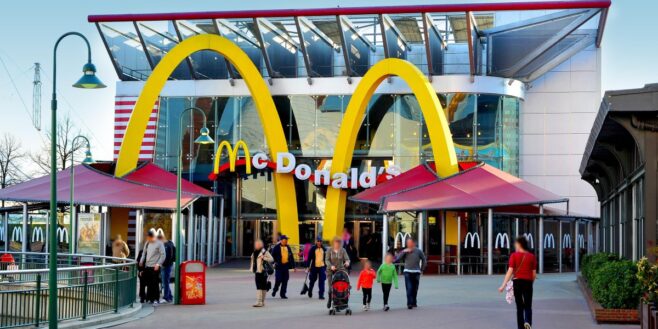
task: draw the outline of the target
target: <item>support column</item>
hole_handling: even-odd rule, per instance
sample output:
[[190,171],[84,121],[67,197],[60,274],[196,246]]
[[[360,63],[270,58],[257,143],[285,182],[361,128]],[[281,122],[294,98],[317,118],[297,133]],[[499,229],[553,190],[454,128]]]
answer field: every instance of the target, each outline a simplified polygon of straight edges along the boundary
[[382,229],[382,263],[385,258],[386,254],[388,250],[388,235],[389,237],[388,228],[389,230],[388,223],[388,218],[387,214],[384,214],[382,218],[383,222]]
[[188,260],[192,260],[193,258],[193,240],[195,228],[194,225],[193,216],[189,208],[188,207],[187,224],[186,234],[187,242],[187,250],[185,259]]
[[225,200],[223,195],[220,200],[220,206],[219,213],[220,211],[219,224],[220,229],[219,234],[219,261],[220,263],[224,262],[225,258],[225,248],[226,226],[226,222],[224,216],[224,204]]
[[540,215],[539,220],[539,231],[538,235],[539,235],[537,240],[539,248],[539,274],[544,273],[544,247],[543,243],[544,233],[544,226],[543,205],[540,205],[539,208]]
[[22,233],[22,245],[21,249],[23,253],[27,252],[27,247],[29,243],[28,238],[28,204],[24,202],[23,207],[23,212]]
[[579,263],[580,245],[580,241],[582,241],[579,237],[580,230],[579,229],[579,221],[577,218],[574,223],[575,223],[574,250],[574,255],[575,263],[574,268],[576,273],[580,272],[579,271]]
[[562,222],[560,219],[558,222],[558,241],[559,245],[558,252],[558,259],[559,271],[561,274],[562,270],[562,263],[563,247],[562,228]]
[[457,237],[456,241],[457,241],[456,245],[457,249],[456,251],[457,257],[457,275],[461,275],[461,244],[460,240],[461,232],[461,220],[460,216],[457,216]]
[[517,237],[521,235],[519,231],[520,228],[519,223],[519,217],[515,218],[515,237],[512,237],[512,241],[513,240]]
[[421,211],[422,212],[418,212],[417,221],[418,219],[418,248],[422,251],[424,251],[424,234],[425,234],[424,230],[424,226],[425,212]]
[[596,252],[602,251],[600,247],[600,222],[594,224],[594,231],[595,238],[594,236],[595,241],[594,250]]
[[205,238],[206,236],[207,225],[205,216],[201,216],[197,218],[200,223],[200,227],[199,234],[198,236],[196,245],[198,245],[198,250],[199,248],[197,259],[207,264],[206,257],[206,248],[207,242]]
[[176,263],[180,264],[179,255],[180,253],[178,249],[180,247],[175,244],[179,242],[178,237],[181,233],[180,234],[180,229],[177,225],[178,221],[178,216],[177,211],[174,211],[171,216],[172,220],[171,226],[172,228],[172,233],[170,237],[168,237],[174,244],[177,249],[175,257],[176,259]]
[[213,221],[213,199],[209,197],[208,206],[208,213],[207,234],[206,257],[206,261],[207,265],[211,265],[213,262],[212,257],[213,235],[214,228]]
[[[8,212],[5,212],[4,219],[3,227],[4,251],[7,252],[8,250],[9,241],[8,222],[9,217],[8,216]],[[45,231],[48,232],[48,231],[49,230]],[[45,234],[48,235],[48,233]]]
[[79,234],[78,235],[79,230],[77,218],[78,206],[74,205],[70,210],[70,223],[71,231],[70,238],[71,236],[70,245],[70,250],[73,254],[77,253],[77,245]]
[[136,229],[135,236],[135,258],[139,263],[139,259],[137,259],[137,256],[142,247],[143,239],[143,227],[142,214],[141,216],[142,211],[138,209],[135,212]]
[[445,264],[447,264],[445,257],[446,253],[446,227],[447,213],[445,210],[441,219],[441,261]]
[[587,223],[587,252],[588,254],[592,254],[593,252],[593,232],[592,223],[593,222],[589,221]]
[[487,231],[487,271],[488,275],[493,275],[493,212],[492,208],[488,208]]

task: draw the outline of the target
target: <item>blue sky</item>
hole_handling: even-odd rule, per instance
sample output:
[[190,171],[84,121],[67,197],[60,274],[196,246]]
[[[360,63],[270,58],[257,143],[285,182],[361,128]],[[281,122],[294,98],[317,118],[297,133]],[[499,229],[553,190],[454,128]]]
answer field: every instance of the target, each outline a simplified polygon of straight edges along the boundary
[[[102,90],[79,90],[69,86],[80,77],[86,54],[82,40],[70,37],[61,44],[59,54],[58,75],[60,116],[69,115],[80,130],[92,139],[93,150],[97,159],[110,159],[112,154],[114,85],[117,77],[95,27],[87,22],[87,15],[94,14],[165,12],[180,11],[229,10],[275,8],[300,8],[299,1],[284,0],[274,1],[255,0],[238,2],[228,1],[121,0],[107,1],[82,1],[78,0],[56,1],[21,0],[4,2],[0,11],[0,57],[4,61],[19,91],[16,91],[4,68],[0,65],[0,133],[9,132],[21,139],[23,145],[27,150],[36,151],[41,148],[41,138],[31,124],[30,114],[32,106],[32,68],[35,62],[40,62],[43,68],[42,105],[42,126],[48,126],[50,118],[49,103],[51,90],[52,48],[55,41],[61,34],[70,31],[77,31],[87,35],[92,45],[93,59],[99,71],[98,76],[110,87]],[[656,0],[613,0],[605,32],[602,49],[602,90],[642,87],[645,83],[658,82],[658,63],[655,59],[658,49],[654,34],[658,24],[655,20],[658,4]],[[303,7],[370,6],[437,3],[451,1],[385,0],[356,0],[348,1],[331,0],[304,3]],[[468,2],[501,2],[496,0]]]

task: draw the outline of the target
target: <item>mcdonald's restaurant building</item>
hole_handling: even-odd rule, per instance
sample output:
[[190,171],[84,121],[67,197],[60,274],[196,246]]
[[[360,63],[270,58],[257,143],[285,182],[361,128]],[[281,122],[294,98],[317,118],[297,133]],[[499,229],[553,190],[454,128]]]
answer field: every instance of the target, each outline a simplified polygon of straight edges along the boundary
[[[149,78],[158,74],[159,65],[180,44],[198,35],[221,35],[245,53],[270,91],[285,138],[285,144],[298,165],[305,164],[314,169],[330,168],[336,152],[346,146],[337,144],[339,129],[346,123],[346,107],[369,69],[382,60],[394,58],[409,62],[428,79],[441,104],[459,161],[480,161],[569,199],[568,205],[555,210],[555,221],[545,221],[545,234],[539,235],[537,215],[520,216],[495,214],[496,249],[509,253],[509,240],[522,233],[534,237],[533,244],[543,244],[554,268],[546,264],[546,272],[575,268],[565,249],[580,248],[583,252],[594,251],[599,207],[595,191],[579,177],[578,166],[596,113],[601,90],[600,50],[609,1],[549,1],[540,3],[464,4],[382,7],[243,11],[89,16],[89,21],[96,26],[118,75],[114,123],[115,159],[119,156],[132,111]],[[281,231],[277,223],[277,204],[296,199],[300,244],[310,243],[323,231],[328,188],[295,178],[295,194],[276,193],[271,168],[246,170],[244,148],[232,160],[227,151],[219,153],[220,167],[234,160],[236,169],[213,174],[216,147],[225,140],[232,146],[243,140],[250,154],[271,151],[265,134],[273,118],[258,111],[259,101],[246,81],[248,70],[218,52],[204,49],[186,55],[172,70],[152,108],[138,157],[175,173],[181,146],[183,177],[222,195],[222,201],[208,204],[198,201],[187,211],[226,217],[226,255],[247,256],[255,239],[270,241]],[[393,76],[383,79],[368,102],[365,115],[358,119],[351,166],[361,172],[393,166],[403,172],[434,159],[429,127],[410,81]],[[459,247],[474,255],[482,252],[487,222],[485,212],[428,212],[423,228],[423,246],[431,256]],[[380,258],[383,223],[376,207],[347,200],[344,226],[350,232],[362,257]],[[396,247],[404,237],[419,235],[418,215],[400,211],[389,218],[388,240]],[[194,107],[204,112],[215,146],[194,144],[205,121],[198,111],[184,111]],[[440,224],[459,216],[464,235],[452,238],[453,225]],[[560,221],[561,213],[581,215]],[[350,196],[362,191],[361,187],[347,190]]]

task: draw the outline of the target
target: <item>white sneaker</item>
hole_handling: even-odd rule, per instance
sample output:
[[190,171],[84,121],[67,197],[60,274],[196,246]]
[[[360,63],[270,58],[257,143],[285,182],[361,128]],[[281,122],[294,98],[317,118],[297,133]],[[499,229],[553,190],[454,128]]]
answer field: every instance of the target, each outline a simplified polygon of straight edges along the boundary
[[366,310],[370,310],[370,305],[369,302],[366,306]]
[[365,311],[367,311],[367,306],[365,305],[363,305],[362,309]]
[[152,304],[154,305],[152,306],[156,306],[160,304],[158,301],[154,301]]
[[159,304],[166,304],[169,302],[164,299],[161,299],[159,302]]

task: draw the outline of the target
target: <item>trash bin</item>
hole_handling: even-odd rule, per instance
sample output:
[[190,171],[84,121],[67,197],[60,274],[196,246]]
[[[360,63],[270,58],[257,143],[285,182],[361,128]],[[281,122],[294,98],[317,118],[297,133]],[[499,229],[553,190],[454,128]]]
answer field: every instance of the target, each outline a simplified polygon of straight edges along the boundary
[[200,261],[186,261],[181,264],[180,274],[181,276],[180,280],[181,284],[180,286],[181,292],[181,304],[186,305],[196,305],[205,304],[206,300],[206,264]]

